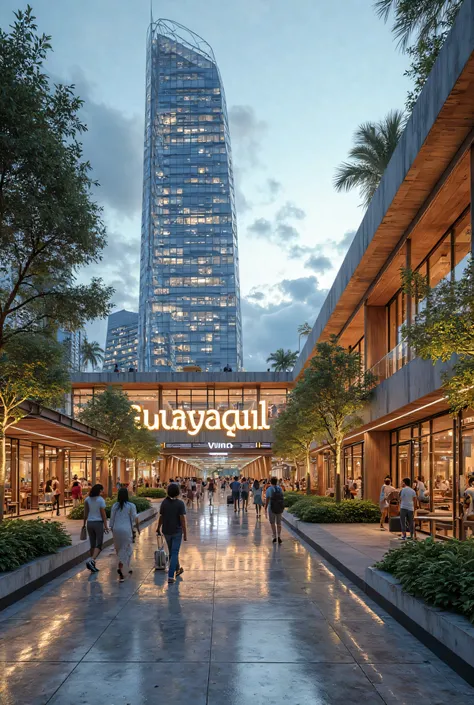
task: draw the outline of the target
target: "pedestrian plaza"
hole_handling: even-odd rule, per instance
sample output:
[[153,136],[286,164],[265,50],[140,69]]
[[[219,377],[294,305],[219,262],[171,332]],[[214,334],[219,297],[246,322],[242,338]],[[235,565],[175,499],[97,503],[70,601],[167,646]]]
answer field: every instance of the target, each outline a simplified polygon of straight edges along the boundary
[[7,705],[79,705],[171,703],[178,705],[248,705],[291,705],[329,703],[474,703],[474,689],[336,570],[284,528],[282,546],[273,545],[268,521],[257,522],[253,506],[247,512],[235,514],[218,492],[216,506],[188,510],[189,541],[183,544],[180,561],[186,570],[174,585],[168,586],[166,573],[153,570],[156,522],[145,528],[136,544],[132,576],[122,584],[118,583],[113,549],[107,549],[97,561],[100,572],[92,576],[81,564],[0,613],[1,702]]

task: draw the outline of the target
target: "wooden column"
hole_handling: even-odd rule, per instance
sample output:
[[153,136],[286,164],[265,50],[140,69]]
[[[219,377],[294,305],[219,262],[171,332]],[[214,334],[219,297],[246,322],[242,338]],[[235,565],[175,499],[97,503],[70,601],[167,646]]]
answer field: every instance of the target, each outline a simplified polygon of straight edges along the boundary
[[116,488],[118,476],[119,475],[120,463],[119,458],[115,457],[114,459],[113,457],[112,472],[112,492]]
[[268,477],[270,477],[272,473],[272,460],[271,456],[264,456],[264,461],[266,469],[266,474],[267,472]]
[[107,460],[103,457],[100,461],[100,476],[98,480],[106,489],[107,483],[108,471],[108,467]]
[[474,256],[474,197],[474,144],[471,144],[470,151],[470,199],[471,207],[470,211],[471,225],[471,254]]
[[91,453],[91,481],[93,486],[98,483],[97,482],[97,462],[96,451],[94,448]]
[[364,339],[365,361],[365,370],[369,369],[385,356],[387,352],[386,306],[372,306],[364,305]]
[[325,492],[324,481],[324,457],[323,453],[318,453],[317,458],[317,479],[316,490],[318,495],[324,496]]
[[56,475],[58,479],[61,498],[64,507],[65,491],[65,476],[64,478],[65,461],[64,463],[65,457],[64,450],[58,450],[56,465]]
[[390,431],[369,431],[364,434],[364,467],[363,471],[364,485],[364,499],[370,499],[378,504],[379,500],[381,487],[383,483],[385,476],[390,473]]
[[32,473],[31,496],[31,509],[38,509],[39,495],[39,447],[36,443],[32,447]]

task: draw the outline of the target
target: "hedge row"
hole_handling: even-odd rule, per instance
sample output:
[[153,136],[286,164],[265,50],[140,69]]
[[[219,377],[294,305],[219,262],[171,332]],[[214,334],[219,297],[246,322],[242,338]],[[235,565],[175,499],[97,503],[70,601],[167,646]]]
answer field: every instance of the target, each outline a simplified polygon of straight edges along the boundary
[[145,497],[154,499],[165,498],[167,493],[164,488],[151,488],[141,487],[137,489],[136,495],[139,497]]
[[[138,513],[142,512],[150,508],[151,504],[149,500],[143,497],[138,497],[134,495],[129,498],[129,501],[135,504]],[[72,509],[68,515],[69,519],[79,520],[84,518],[84,504],[80,504],[79,506]],[[117,496],[112,498],[106,498],[106,515],[110,518],[112,505],[117,501]]]
[[56,553],[59,548],[71,545],[71,538],[63,525],[55,521],[47,521],[40,518],[33,520],[16,519],[3,521],[0,525],[0,571],[11,571],[32,560],[48,554]]
[[291,513],[295,515],[300,520],[311,523],[377,523],[380,519],[380,511],[378,506],[370,500],[344,500],[339,503],[336,502],[334,498],[317,496],[307,496],[299,499],[299,501],[294,502],[290,509]]
[[463,541],[453,540],[446,542],[436,542],[431,537],[417,542],[408,541],[399,548],[389,551],[375,567],[392,574],[400,581],[404,590],[414,596],[423,599],[429,604],[442,609],[460,613],[474,623],[474,538]]

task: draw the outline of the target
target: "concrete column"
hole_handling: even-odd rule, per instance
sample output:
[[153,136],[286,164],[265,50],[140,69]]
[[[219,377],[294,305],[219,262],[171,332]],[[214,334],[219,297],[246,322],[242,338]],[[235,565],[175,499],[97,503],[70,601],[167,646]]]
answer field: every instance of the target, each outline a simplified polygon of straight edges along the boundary
[[31,509],[38,509],[39,495],[39,447],[36,443],[32,447],[32,473],[31,496]]
[[97,462],[96,451],[94,448],[91,453],[91,481],[93,486],[98,483],[97,482]]
[[365,370],[369,369],[385,356],[387,352],[387,315],[385,306],[372,306],[364,305],[364,339],[365,361]]
[[390,431],[369,431],[364,434],[364,467],[363,471],[364,485],[364,499],[371,499],[378,504],[380,493],[380,489],[383,483],[385,476],[389,474],[390,470]]

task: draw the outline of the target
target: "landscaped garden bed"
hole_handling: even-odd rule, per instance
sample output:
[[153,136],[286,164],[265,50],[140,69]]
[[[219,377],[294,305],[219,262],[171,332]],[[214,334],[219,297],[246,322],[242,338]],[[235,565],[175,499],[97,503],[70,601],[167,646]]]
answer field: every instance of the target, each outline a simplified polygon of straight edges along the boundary
[[460,613],[474,623],[474,538],[463,541],[453,540],[445,542],[436,542],[431,537],[423,541],[408,541],[399,548],[389,551],[380,562],[375,565],[376,569],[390,573],[399,580],[402,588],[408,593],[423,600],[428,604],[441,609]]
[[71,545],[71,538],[62,524],[55,521],[47,521],[39,518],[32,520],[13,519],[3,521],[0,525],[0,572],[12,571],[24,564],[42,556],[55,553],[61,548]]
[[[136,505],[137,513],[143,512],[151,508],[151,504],[149,500],[144,497],[132,496],[129,497],[129,501]],[[80,504],[79,506],[72,509],[68,515],[68,519],[81,520],[84,518],[84,504]],[[107,517],[110,517],[112,505],[117,501],[117,496],[112,498],[106,498],[106,511]]]
[[152,499],[160,499],[165,498],[167,493],[164,488],[152,488],[140,487],[135,494],[139,497],[144,497]]
[[343,500],[338,504],[334,498],[315,495],[294,497],[286,495],[298,493],[285,493],[285,501],[289,512],[302,521],[312,523],[377,523],[380,519],[380,510],[376,504],[368,500]]

